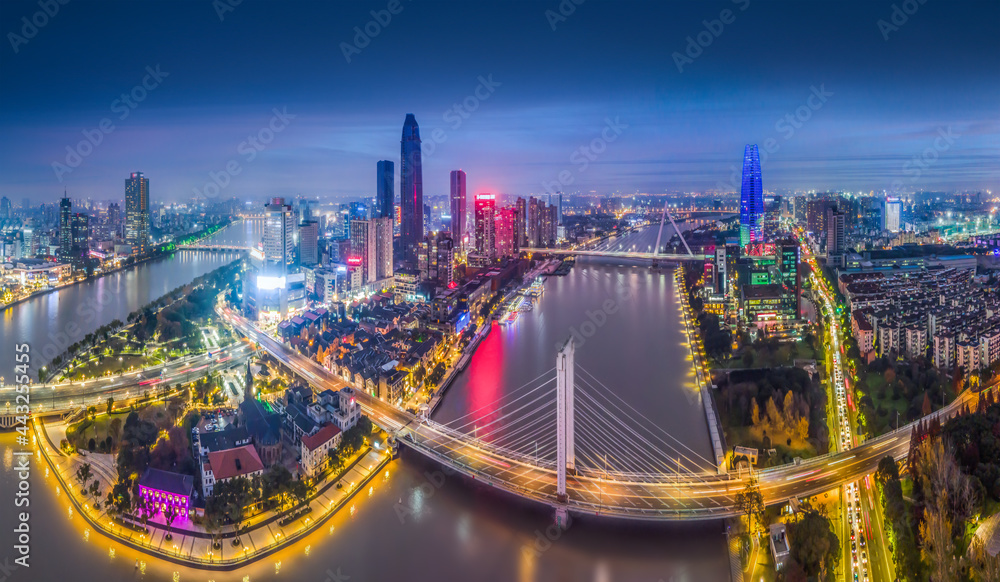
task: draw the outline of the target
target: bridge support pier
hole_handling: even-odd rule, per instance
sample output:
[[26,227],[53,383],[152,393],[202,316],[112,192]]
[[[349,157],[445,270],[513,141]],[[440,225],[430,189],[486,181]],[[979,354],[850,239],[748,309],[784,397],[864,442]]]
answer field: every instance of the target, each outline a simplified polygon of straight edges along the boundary
[[571,336],[557,354],[556,363],[557,385],[556,397],[557,413],[557,497],[561,502],[565,502],[567,498],[566,485],[566,473],[575,474],[574,410],[574,389],[575,345]]

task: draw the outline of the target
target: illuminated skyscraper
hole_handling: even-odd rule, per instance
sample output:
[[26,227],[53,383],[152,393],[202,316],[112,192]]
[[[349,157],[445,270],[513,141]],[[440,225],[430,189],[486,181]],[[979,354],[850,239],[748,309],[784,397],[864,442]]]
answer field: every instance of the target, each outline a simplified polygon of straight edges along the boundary
[[416,252],[418,244],[423,238],[424,219],[423,214],[424,208],[422,186],[422,172],[421,143],[418,125],[413,114],[407,114],[402,132],[401,147],[401,197],[401,247],[404,260],[412,264],[416,264]]
[[475,196],[475,253],[491,261],[495,258],[495,217],[496,211],[494,194],[482,193]]
[[60,259],[64,261],[68,261],[72,254],[72,226],[71,222],[72,206],[71,200],[64,193],[64,197],[60,200],[59,215],[59,251]]
[[467,233],[467,219],[466,214],[467,210],[466,187],[466,173],[461,170],[451,171],[450,178],[450,196],[451,230],[454,240],[460,247],[464,246]]
[[143,176],[142,172],[133,172],[125,182],[126,188],[125,197],[126,229],[126,242],[131,245],[133,255],[143,256],[150,251],[149,192],[149,180]]
[[377,163],[377,183],[376,206],[376,217],[394,217],[394,202],[395,198],[394,189],[394,165],[393,161],[383,160]]
[[740,211],[740,244],[744,247],[749,244],[765,242],[763,237],[762,220],[764,212],[763,194],[760,163],[757,145],[747,145],[745,149],[742,174],[742,181]]
[[294,263],[294,216],[291,205],[285,204],[284,198],[272,198],[270,203],[265,205],[265,212],[263,238],[263,266],[265,275],[279,277],[284,276],[288,271],[288,266]]

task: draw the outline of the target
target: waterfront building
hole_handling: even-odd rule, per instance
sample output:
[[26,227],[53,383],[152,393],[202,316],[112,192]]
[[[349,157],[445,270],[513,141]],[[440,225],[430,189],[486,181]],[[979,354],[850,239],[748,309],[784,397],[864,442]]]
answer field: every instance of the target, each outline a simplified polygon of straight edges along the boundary
[[401,217],[401,237],[400,244],[404,261],[415,264],[417,247],[424,235],[424,208],[422,184],[422,164],[421,143],[418,125],[413,114],[407,114],[403,125],[401,144],[401,191],[400,195]]
[[147,468],[138,481],[139,495],[148,502],[152,503],[158,512],[164,512],[168,506],[175,507],[177,517],[183,518],[189,515],[191,506],[191,497],[194,490],[194,476],[151,468]]
[[303,475],[310,477],[315,477],[329,465],[331,450],[335,450],[340,445],[342,438],[342,432],[339,427],[331,423],[324,426],[312,434],[300,436],[300,467]]
[[253,445],[247,445],[221,451],[208,453],[206,462],[201,465],[202,489],[203,494],[206,498],[211,496],[216,484],[238,477],[252,478],[254,476],[263,475],[264,467]]
[[394,165],[393,161],[383,160],[377,163],[376,207],[376,217],[386,217],[391,218],[395,216],[394,169]]
[[143,176],[143,172],[133,172],[125,182],[125,205],[126,223],[125,227],[126,241],[130,246],[134,255],[143,256],[150,252],[150,217],[149,194],[149,180]]
[[748,244],[765,242],[762,227],[762,220],[764,211],[761,169],[757,144],[745,146],[742,176],[742,181],[740,205],[740,244],[745,248]]
[[461,170],[455,170],[450,173],[450,201],[451,223],[450,230],[457,245],[460,250],[466,250],[468,242],[466,184],[466,173]]

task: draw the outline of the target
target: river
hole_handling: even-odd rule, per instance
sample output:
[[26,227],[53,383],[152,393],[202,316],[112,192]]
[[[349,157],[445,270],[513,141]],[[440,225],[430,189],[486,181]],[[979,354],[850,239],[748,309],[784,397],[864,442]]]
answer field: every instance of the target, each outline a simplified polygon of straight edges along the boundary
[[[445,475],[438,467],[404,448],[400,459],[347,509],[301,543],[235,572],[205,572],[147,558],[88,529],[75,514],[70,517],[64,493],[58,496],[42,462],[35,463],[32,475],[32,569],[15,571],[8,580],[71,580],[86,582],[135,579],[177,582],[219,580],[395,581],[404,580],[724,582],[729,579],[729,563],[721,523],[679,524],[644,524],[588,518],[576,518],[568,529],[550,539],[545,533],[552,523],[552,509],[530,503],[456,476]],[[621,397],[677,437],[696,454],[711,457],[703,410],[693,385],[679,326],[679,315],[670,271],[654,272],[643,266],[622,266],[588,258],[580,261],[568,277],[550,277],[540,304],[508,328],[497,328],[485,339],[464,373],[457,377],[434,417],[443,421],[462,416],[554,366],[556,344],[582,325],[610,299],[618,308],[578,347],[577,362]],[[5,503],[12,503],[16,483],[11,464],[14,434],[0,434],[4,460],[0,491]],[[0,541],[6,549],[14,544],[10,528],[4,528]],[[144,574],[135,569],[136,559],[147,562]]]
[[[129,313],[200,276],[237,259],[242,255],[237,252],[182,250],[167,256],[142,263],[136,266],[35,297],[0,312],[0,345],[4,351],[0,355],[0,375],[9,380],[13,377],[15,344],[26,343],[31,347],[32,369],[46,364],[55,356],[99,327],[117,319],[125,321]],[[260,240],[261,220],[247,220],[231,224],[213,236],[213,240],[225,245]]]

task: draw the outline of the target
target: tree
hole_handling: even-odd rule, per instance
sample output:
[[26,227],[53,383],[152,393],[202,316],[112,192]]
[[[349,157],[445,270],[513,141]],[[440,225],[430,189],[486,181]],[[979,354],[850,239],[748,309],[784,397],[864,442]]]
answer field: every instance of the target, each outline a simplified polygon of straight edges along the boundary
[[179,512],[176,506],[172,504],[167,504],[162,511],[167,530],[166,539],[168,540],[172,539],[172,534],[170,528],[172,523],[178,516]]
[[114,403],[114,398],[112,397],[108,397],[106,401],[106,412],[109,416],[111,415]]
[[93,475],[92,468],[90,463],[83,463],[77,470],[75,474],[77,481],[82,485],[80,486],[85,486],[90,480]]
[[991,556],[986,549],[985,544],[979,536],[974,536],[971,543],[969,561],[971,571],[974,575],[973,579],[979,582],[1000,582],[1000,554]]
[[89,487],[88,493],[97,500],[99,500],[101,495],[100,486],[100,482],[98,479],[94,479],[91,483]]
[[762,527],[763,523],[764,501],[757,482],[757,478],[751,475],[744,489],[735,495],[735,504],[742,514],[746,516],[748,530],[751,534],[755,534],[754,522],[754,518]]
[[118,442],[122,429],[122,420],[119,418],[113,418],[109,424],[109,434],[112,438],[113,442]]
[[799,521],[789,525],[790,552],[792,557],[803,569],[808,576],[817,576],[817,580],[832,580],[841,556],[840,541],[832,530],[830,522],[824,514],[808,506],[803,512]]

